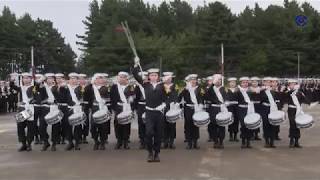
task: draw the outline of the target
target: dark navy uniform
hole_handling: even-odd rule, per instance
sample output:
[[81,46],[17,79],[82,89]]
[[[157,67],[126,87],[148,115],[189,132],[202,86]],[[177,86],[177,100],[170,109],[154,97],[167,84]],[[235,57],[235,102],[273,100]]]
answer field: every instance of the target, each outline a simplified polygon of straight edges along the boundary
[[239,121],[237,113],[237,107],[238,103],[237,94],[238,89],[235,88],[233,89],[228,88],[226,92],[226,101],[227,107],[229,112],[232,112],[234,121],[233,122],[230,126],[229,124],[228,130],[230,135],[230,141],[239,141],[237,137],[237,135],[239,131]]
[[[223,148],[223,143],[225,136],[225,128],[226,127],[217,125],[216,120],[216,116],[220,111],[221,113],[221,104],[224,103],[219,100],[214,90],[214,85],[212,85],[208,90],[206,96],[205,94],[205,98],[209,103],[210,101],[209,106],[210,122],[212,130],[212,136],[214,139],[214,148]],[[219,90],[224,101],[226,97],[226,92],[224,88],[225,87],[220,86],[219,89]]]
[[[131,123],[123,125],[124,124],[119,124],[117,120],[117,115],[121,113],[123,110],[123,104],[127,102],[122,102],[118,90],[118,84],[114,84],[111,88],[110,93],[111,101],[111,105],[112,111],[113,109],[115,113],[115,117],[114,124],[117,141],[116,149],[119,149],[123,145],[125,149],[129,149],[128,143],[129,143],[130,134],[131,130]],[[131,85],[127,85],[124,90],[124,94],[126,99],[128,103],[130,103],[132,110],[133,108],[133,102],[129,102],[130,97],[133,98],[134,94],[134,87]]]
[[[194,113],[194,105],[192,101],[191,100],[190,94],[188,89],[185,88],[179,95],[179,102],[181,102],[183,100],[185,102],[183,106],[184,110],[184,116],[185,122],[184,126],[185,130],[185,134],[188,145],[187,144],[187,149],[191,149],[192,147],[196,149],[199,148],[197,143],[199,138],[200,138],[199,129],[199,127],[195,126],[192,117]],[[204,103],[204,99],[205,91],[198,86],[195,90],[195,94],[199,105]]]
[[145,127],[145,123],[142,118],[143,113],[145,113],[145,106],[146,102],[145,101],[145,97],[144,97],[140,88],[139,85],[136,85],[135,88],[135,93],[136,97],[134,101],[134,108],[137,112],[138,124],[138,131],[140,142],[140,149],[144,149],[145,147],[145,135],[146,131]]

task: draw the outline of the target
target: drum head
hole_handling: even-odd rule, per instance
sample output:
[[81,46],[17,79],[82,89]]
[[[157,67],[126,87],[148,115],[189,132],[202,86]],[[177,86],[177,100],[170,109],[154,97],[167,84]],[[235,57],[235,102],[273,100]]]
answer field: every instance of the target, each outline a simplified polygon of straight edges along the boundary
[[296,115],[296,120],[295,118],[297,125],[305,126],[309,124],[312,124],[313,122],[313,117],[311,115],[307,114],[301,114],[297,116]]
[[193,114],[193,120],[196,121],[203,121],[209,119],[209,113],[202,111],[201,112],[197,112]]

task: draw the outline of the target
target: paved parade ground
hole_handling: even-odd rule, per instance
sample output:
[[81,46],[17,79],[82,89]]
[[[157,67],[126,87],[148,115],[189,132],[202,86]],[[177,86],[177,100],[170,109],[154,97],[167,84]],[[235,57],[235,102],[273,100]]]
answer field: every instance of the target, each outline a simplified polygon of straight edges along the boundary
[[320,107],[319,106],[311,110],[304,109],[316,117],[316,124],[311,128],[302,131],[302,136],[301,143],[304,149],[288,149],[288,122],[281,127],[281,136],[282,140],[276,142],[277,149],[268,149],[264,148],[263,141],[257,142],[253,142],[253,149],[240,149],[240,143],[233,143],[226,141],[224,150],[213,149],[213,144],[207,142],[207,133],[206,129],[201,129],[200,150],[186,150],[183,141],[183,123],[181,120],[177,126],[177,146],[176,150],[162,150],[160,155],[161,163],[146,163],[147,152],[138,148],[137,127],[136,123],[132,125],[131,150],[114,150],[115,140],[114,133],[112,133],[106,151],[92,151],[92,140],[89,145],[81,145],[81,151],[74,152],[65,152],[62,145],[57,145],[58,151],[54,152],[49,151],[45,152],[40,151],[41,145],[33,146],[33,152],[17,152],[18,147],[16,133],[16,125],[11,114],[0,116],[0,180],[75,180],[126,179],[130,180],[139,179],[210,179],[214,180],[227,179],[254,179],[258,180],[273,179],[290,180],[294,179],[301,180],[313,180],[320,179],[320,123],[318,122],[320,113]]

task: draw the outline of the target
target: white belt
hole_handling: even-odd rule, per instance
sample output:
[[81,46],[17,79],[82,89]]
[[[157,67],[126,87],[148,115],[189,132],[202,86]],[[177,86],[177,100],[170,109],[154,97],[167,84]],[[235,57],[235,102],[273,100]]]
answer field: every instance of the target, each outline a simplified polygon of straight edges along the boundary
[[265,102],[261,103],[265,106],[270,106],[270,104]]
[[157,111],[162,112],[160,111],[155,108],[153,108],[146,106],[146,110],[153,111]]
[[212,107],[221,107],[221,104],[211,104]]
[[255,104],[256,104],[260,103],[260,101],[250,101]]
[[87,101],[83,101],[82,104],[89,104],[89,102]]
[[249,106],[244,104],[239,104],[238,107],[245,108],[247,108]]
[[138,104],[143,105],[147,104],[145,103],[147,102],[138,102]]
[[68,104],[66,103],[58,103],[58,106],[68,106]]
[[236,101],[226,101],[225,103],[228,105],[235,105],[239,103]]
[[194,107],[194,104],[184,104],[188,107]]
[[294,105],[288,105],[289,108],[293,108],[295,109],[298,108]]
[[124,103],[122,103],[118,102],[117,105],[122,106],[123,106]]
[[275,102],[280,102],[280,100],[275,100]]
[[37,104],[33,104],[34,107],[41,107],[42,105]]

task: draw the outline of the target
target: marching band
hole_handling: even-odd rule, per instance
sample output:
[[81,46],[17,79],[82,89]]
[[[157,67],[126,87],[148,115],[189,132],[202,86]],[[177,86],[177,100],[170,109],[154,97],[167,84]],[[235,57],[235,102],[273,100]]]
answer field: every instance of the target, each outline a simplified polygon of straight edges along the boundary
[[[138,129],[140,144],[139,148],[148,150],[147,162],[160,162],[160,149],[175,149],[176,123],[179,119],[184,119],[184,129],[186,150],[199,149],[200,128],[207,127],[209,139],[215,149],[223,149],[227,130],[229,134],[229,141],[238,142],[241,138],[241,148],[252,148],[252,140],[260,140],[260,132],[265,142],[265,148],[276,148],[276,141],[281,140],[279,136],[280,126],[286,119],[284,108],[287,103],[287,115],[290,125],[289,130],[290,148],[302,148],[299,140],[301,136],[300,129],[311,127],[314,121],[313,117],[303,112],[302,103],[312,106],[316,105],[320,96],[320,84],[318,80],[309,79],[300,83],[295,79],[282,80],[272,77],[265,77],[261,79],[257,77],[243,77],[239,78],[231,77],[227,79],[228,84],[225,88],[222,83],[223,79],[222,74],[215,74],[207,78],[205,83],[200,82],[197,74],[190,74],[185,79],[185,87],[180,89],[174,80],[176,76],[171,72],[163,72],[161,75],[159,69],[150,69],[143,73],[139,67],[139,59],[135,59],[135,65],[132,69],[133,80],[128,72],[119,72],[115,80],[109,81],[108,74],[97,73],[89,80],[85,74],[70,73],[67,77],[63,74],[59,73],[36,74],[35,76],[30,73],[23,73],[19,75],[19,83],[16,77],[11,77],[10,82],[0,81],[0,113],[18,111],[15,115],[17,123],[18,140],[22,144],[18,151],[32,151],[32,144],[42,144],[42,151],[46,151],[50,146],[52,151],[57,151],[57,145],[67,143],[65,150],[80,150],[81,144],[88,144],[89,131],[94,142],[92,150],[105,150],[108,143],[108,137],[111,133],[111,123],[114,122],[114,130],[117,141],[115,149],[130,149],[131,122],[136,118],[138,122]],[[51,135],[48,134],[48,126],[51,127]],[[48,141],[51,136],[51,143]]]

